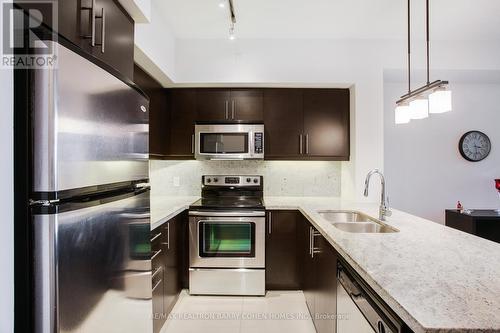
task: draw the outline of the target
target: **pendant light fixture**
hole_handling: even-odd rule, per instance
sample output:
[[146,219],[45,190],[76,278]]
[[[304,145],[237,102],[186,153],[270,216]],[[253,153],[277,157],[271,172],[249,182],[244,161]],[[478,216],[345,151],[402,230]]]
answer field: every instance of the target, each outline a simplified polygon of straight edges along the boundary
[[408,93],[404,95],[396,102],[395,117],[395,123],[398,124],[408,123],[411,119],[423,119],[428,117],[430,113],[444,113],[452,110],[452,97],[451,92],[448,88],[448,81],[437,80],[430,83],[430,59],[429,46],[430,42],[429,25],[429,0],[426,0],[426,49],[427,71],[426,73],[427,81],[425,85],[412,91],[411,88],[411,36],[410,32],[411,24],[411,5],[410,0],[408,0]]

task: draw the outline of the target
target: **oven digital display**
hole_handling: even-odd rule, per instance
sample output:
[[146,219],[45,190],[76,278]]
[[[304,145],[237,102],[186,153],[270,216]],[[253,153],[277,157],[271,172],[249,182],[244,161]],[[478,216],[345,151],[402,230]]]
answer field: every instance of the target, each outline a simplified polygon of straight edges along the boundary
[[240,178],[238,177],[226,177],[225,179],[225,183],[228,184],[239,184],[240,182]]

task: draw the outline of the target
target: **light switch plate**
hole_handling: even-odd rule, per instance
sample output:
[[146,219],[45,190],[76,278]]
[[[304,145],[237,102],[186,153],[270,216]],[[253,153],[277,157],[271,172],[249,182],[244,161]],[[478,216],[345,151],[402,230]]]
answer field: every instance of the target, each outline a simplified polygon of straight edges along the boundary
[[173,186],[175,187],[179,187],[180,185],[180,177],[173,177]]

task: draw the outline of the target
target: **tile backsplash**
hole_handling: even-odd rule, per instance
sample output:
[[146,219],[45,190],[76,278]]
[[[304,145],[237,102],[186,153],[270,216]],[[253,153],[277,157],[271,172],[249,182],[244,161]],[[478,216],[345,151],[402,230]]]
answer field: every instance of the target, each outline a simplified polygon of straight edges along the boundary
[[334,196],[339,197],[341,193],[341,162],[323,161],[192,161],[172,161],[150,160],[150,177],[153,195],[174,196],[198,196],[201,192],[201,175],[262,175],[264,179],[264,195],[269,196]]

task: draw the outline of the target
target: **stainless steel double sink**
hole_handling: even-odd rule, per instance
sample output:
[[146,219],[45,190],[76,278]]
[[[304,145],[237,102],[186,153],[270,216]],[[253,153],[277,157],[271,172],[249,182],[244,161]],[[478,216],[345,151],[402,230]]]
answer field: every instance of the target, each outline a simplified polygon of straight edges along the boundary
[[343,211],[323,210],[316,212],[322,217],[338,229],[346,232],[355,233],[393,233],[400,231],[387,225],[371,217],[361,213],[353,211]]

